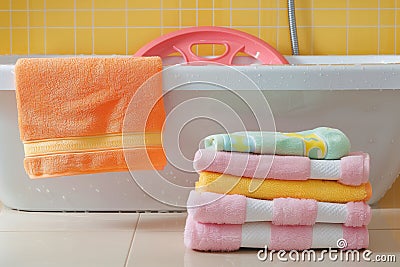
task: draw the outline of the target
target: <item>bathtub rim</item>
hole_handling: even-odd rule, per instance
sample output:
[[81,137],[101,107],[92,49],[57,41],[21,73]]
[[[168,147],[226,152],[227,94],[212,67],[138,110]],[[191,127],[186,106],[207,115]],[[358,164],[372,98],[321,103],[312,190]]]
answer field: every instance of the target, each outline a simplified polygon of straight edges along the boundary
[[[252,80],[262,90],[389,90],[395,90],[400,89],[400,56],[390,55],[376,55],[364,56],[285,56],[292,65],[263,65],[255,64],[243,66],[235,66],[234,68],[242,72]],[[169,65],[180,58],[172,57],[164,63],[163,84],[164,91],[169,91],[172,84],[180,83],[188,85],[173,90],[223,90],[225,89],[208,84],[200,85],[191,82],[198,82],[193,78],[193,74],[199,75],[202,80],[212,80],[216,82],[220,79],[224,79],[224,68],[232,68],[225,66],[183,66]],[[28,56],[0,56],[0,91],[9,91],[15,90],[14,75],[14,63],[20,57],[68,57],[59,55],[32,55]],[[247,57],[240,57],[243,64],[254,62]]]

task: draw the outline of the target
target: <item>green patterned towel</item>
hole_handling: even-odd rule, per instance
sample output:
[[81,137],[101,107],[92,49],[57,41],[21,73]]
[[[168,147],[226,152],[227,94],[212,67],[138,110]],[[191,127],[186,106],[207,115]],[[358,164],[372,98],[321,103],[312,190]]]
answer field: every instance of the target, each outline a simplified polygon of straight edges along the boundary
[[312,159],[338,159],[349,154],[350,148],[350,141],[344,133],[337,129],[325,127],[320,127],[316,129],[293,133],[267,132],[238,132],[230,134],[216,134],[205,138],[205,147],[214,149],[220,151],[224,151],[243,152],[261,154],[292,155],[299,156],[306,156]]

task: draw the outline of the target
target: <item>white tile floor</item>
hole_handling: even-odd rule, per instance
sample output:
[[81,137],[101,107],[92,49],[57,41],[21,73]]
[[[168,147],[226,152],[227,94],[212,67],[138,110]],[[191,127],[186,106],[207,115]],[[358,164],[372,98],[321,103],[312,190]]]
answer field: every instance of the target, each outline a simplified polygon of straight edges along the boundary
[[[124,213],[35,213],[14,211],[3,207],[0,211],[0,266],[4,267],[69,266],[94,266],[98,267],[103,266],[111,267],[118,266],[160,266],[164,267],[171,266],[199,267],[210,266],[256,266],[287,265],[291,262],[262,262],[257,259],[257,250],[251,249],[243,249],[234,253],[202,253],[185,249],[183,242],[183,230],[186,214],[160,214],[148,213],[144,214]],[[381,209],[374,211],[373,220],[370,225],[370,249],[376,254],[395,254],[397,258],[397,263],[386,263],[381,266],[398,266],[400,259],[400,209]],[[325,262],[323,263],[302,263],[303,266],[337,265],[337,262]],[[339,265],[354,266],[363,266],[367,263],[341,263]]]

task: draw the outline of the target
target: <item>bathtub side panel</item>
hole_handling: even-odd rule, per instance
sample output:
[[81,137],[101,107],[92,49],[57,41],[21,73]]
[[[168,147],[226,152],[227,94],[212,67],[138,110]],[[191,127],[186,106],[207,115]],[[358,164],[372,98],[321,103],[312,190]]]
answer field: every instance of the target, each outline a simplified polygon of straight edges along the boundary
[[23,161],[24,155],[23,146],[19,138],[15,97],[15,91],[0,91],[0,201],[5,205],[13,209],[40,211],[54,211],[58,210],[73,211],[111,211],[182,210],[179,208],[168,206],[150,197],[138,187],[129,173],[111,173],[54,178],[32,180],[26,174],[23,167]]

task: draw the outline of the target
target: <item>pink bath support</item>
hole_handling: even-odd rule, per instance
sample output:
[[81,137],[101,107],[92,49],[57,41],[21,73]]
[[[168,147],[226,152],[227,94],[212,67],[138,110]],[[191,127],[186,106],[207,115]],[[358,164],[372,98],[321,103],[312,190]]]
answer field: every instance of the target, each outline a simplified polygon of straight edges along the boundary
[[194,167],[197,172],[206,171],[228,174],[238,176],[263,179],[294,180],[320,179],[325,180],[336,180],[343,184],[356,186],[367,182],[369,178],[369,154],[361,152],[353,153],[338,160],[312,160],[307,157],[293,156],[265,155],[235,152],[216,151],[211,149],[201,149],[196,152],[194,159]]
[[[200,62],[212,62],[227,65],[233,65],[233,60],[238,52],[243,52],[259,61],[263,64],[274,64],[272,65],[288,64],[286,58],[270,45],[264,41],[249,34],[244,32],[229,28],[213,26],[200,26],[187,28],[172,32],[159,37],[144,46],[133,55],[137,57],[150,56],[159,56],[163,58],[168,57],[170,54],[179,52],[187,63]],[[201,57],[192,52],[192,47],[199,44],[219,44],[225,46],[225,52],[220,56],[209,58]]]

